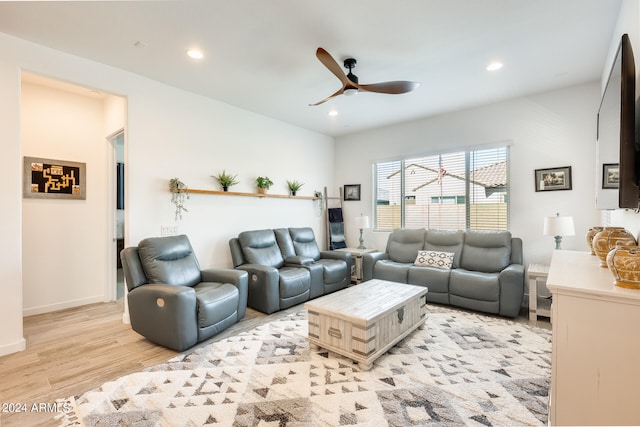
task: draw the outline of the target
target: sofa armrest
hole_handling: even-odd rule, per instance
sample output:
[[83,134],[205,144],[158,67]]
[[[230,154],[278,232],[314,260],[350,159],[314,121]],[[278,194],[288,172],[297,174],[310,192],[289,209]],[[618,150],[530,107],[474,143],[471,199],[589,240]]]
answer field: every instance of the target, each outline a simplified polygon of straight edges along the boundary
[[322,251],[320,252],[321,258],[328,259],[342,260],[346,262],[350,265],[352,264],[352,260],[353,258],[351,253],[350,252],[342,251]]
[[238,315],[238,319],[241,319],[245,316],[246,312],[248,293],[248,286],[249,276],[247,272],[245,271],[230,269],[206,269],[201,271],[202,282],[212,282],[229,283],[237,287],[239,292]]
[[196,302],[196,294],[193,288],[186,286],[175,286],[164,284],[147,284],[135,288],[127,293],[130,318],[132,329],[155,343],[180,351],[195,345],[198,337]]
[[362,259],[362,275],[363,281],[374,279],[373,275],[375,263],[380,260],[388,259],[388,256],[386,252],[372,252],[363,254]]
[[280,310],[279,296],[279,271],[274,267],[257,264],[244,264],[235,268],[239,270],[248,272],[248,292],[247,305],[264,313],[269,314]]
[[503,316],[512,317],[517,317],[521,311],[522,299],[524,295],[524,283],[525,277],[524,266],[521,264],[511,264],[499,273],[500,295],[500,309],[499,314]]
[[328,259],[341,260],[346,262],[347,266],[348,272],[352,271],[354,265],[355,259],[350,252],[342,251],[320,251],[321,258]]

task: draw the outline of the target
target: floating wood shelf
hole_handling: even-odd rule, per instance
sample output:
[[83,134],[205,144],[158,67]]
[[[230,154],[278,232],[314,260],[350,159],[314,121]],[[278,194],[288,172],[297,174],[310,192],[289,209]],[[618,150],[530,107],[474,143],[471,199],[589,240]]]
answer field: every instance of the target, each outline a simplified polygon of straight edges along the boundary
[[251,197],[268,198],[277,198],[296,199],[313,200],[317,200],[318,198],[314,196],[300,196],[284,195],[265,193],[266,194],[258,193],[253,193],[225,191],[209,190],[192,189],[188,189],[186,193],[195,194],[207,194],[212,195],[235,196]]

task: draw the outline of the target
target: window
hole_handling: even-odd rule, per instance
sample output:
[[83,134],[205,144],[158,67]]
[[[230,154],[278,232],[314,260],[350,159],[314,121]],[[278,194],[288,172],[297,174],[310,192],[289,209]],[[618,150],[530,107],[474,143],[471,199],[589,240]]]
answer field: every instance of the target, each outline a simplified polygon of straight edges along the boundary
[[392,229],[400,227],[413,228],[431,228],[457,230],[475,229],[480,230],[508,230],[508,146],[486,149],[455,152],[375,164],[375,224],[377,229]]

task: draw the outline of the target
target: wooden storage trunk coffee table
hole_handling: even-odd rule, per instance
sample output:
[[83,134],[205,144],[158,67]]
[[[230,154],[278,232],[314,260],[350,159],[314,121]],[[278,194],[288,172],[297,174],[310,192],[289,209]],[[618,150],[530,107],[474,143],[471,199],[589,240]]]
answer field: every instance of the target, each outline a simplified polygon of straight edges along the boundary
[[422,326],[426,319],[426,300],[427,288],[374,279],[307,302],[303,305],[308,311],[308,342],[345,356],[359,363],[362,369],[369,370],[376,359],[418,327]]

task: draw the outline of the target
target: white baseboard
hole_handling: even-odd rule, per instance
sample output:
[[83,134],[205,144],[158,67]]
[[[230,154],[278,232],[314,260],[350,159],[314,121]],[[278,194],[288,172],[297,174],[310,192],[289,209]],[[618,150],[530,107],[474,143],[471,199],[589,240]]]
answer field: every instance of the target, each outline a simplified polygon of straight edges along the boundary
[[11,344],[5,345],[0,347],[0,356],[2,356],[18,352],[23,351],[26,349],[26,340],[23,338],[18,341],[18,342]]
[[86,298],[68,301],[42,306],[37,307],[27,308],[23,310],[23,316],[26,317],[41,314],[62,310],[66,309],[90,304],[104,302],[104,296],[100,295]]

